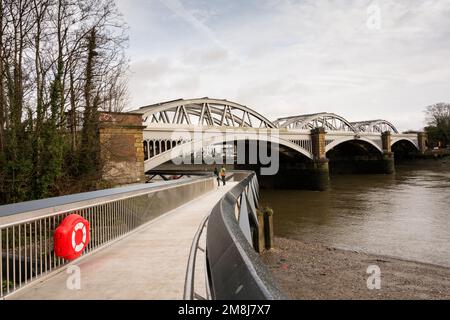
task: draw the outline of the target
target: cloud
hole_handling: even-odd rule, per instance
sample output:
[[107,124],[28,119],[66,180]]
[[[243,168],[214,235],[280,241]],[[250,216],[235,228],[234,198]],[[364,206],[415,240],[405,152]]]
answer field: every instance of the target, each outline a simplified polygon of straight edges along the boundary
[[[450,101],[450,66],[448,62],[450,51],[450,0],[348,1],[314,0],[253,0],[243,1],[231,0],[226,2],[163,0],[138,0],[150,4],[152,21],[134,13],[132,5],[127,9],[126,18],[133,20],[131,38],[136,37],[136,29],[140,34],[139,41],[132,42],[131,52],[141,52],[132,65],[133,77],[130,82],[133,106],[174,99],[207,96],[234,100],[254,108],[269,118],[288,115],[325,111],[335,112],[355,121],[370,118],[385,118],[398,125],[401,130],[421,128],[424,124],[423,110],[426,105],[441,101]],[[367,8],[372,2],[381,7],[381,30],[367,29]],[[168,15],[168,9],[175,15],[167,21],[160,18]],[[163,3],[162,8],[155,3]]]
[[[196,19],[195,13],[199,14],[199,10],[190,11],[185,8],[181,1],[177,0],[160,0],[164,5],[189,24],[202,33],[213,43],[219,47],[225,49],[224,44],[219,40],[211,29],[197,18]],[[205,14],[205,11],[200,11],[204,14]]]
[[227,50],[220,48],[213,48],[209,49],[189,49],[183,52],[182,63],[189,65],[211,65],[225,62],[226,60],[230,58],[229,52]]

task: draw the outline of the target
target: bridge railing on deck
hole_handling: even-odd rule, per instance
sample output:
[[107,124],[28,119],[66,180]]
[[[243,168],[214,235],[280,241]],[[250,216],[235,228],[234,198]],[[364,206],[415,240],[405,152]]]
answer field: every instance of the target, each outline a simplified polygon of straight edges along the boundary
[[42,200],[0,207],[0,277],[2,281],[0,288],[0,300],[31,283],[46,276],[68,264],[69,262],[55,256],[53,242],[53,234],[58,225],[69,215],[74,213],[78,214],[90,222],[91,230],[89,243],[83,255],[89,254],[109,244],[159,216],[193,199],[206,192],[214,189],[216,179],[209,177],[202,177],[168,182],[133,186]]
[[247,300],[263,300],[284,299],[283,295],[275,283],[269,271],[263,264],[260,258],[253,248],[253,238],[257,236],[258,228],[257,209],[259,201],[259,190],[258,181],[255,173],[234,173],[234,180],[241,182],[222,198],[222,199],[213,209],[208,221],[207,230],[206,249],[208,280],[208,288],[213,299],[224,300],[242,299]]

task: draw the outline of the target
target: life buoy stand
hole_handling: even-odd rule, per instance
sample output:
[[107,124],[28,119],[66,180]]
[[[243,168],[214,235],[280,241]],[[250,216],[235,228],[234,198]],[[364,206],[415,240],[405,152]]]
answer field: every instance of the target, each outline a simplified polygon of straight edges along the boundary
[[54,248],[56,256],[70,261],[74,260],[81,256],[90,240],[90,223],[78,214],[72,214],[65,218],[55,231],[54,236]]

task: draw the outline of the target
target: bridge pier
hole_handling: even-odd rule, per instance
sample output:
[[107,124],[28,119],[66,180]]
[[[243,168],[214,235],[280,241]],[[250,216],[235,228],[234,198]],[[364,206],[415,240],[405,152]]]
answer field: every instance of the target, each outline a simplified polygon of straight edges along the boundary
[[381,162],[379,168],[380,168],[378,173],[385,174],[391,174],[395,173],[395,162],[394,153],[392,152],[388,153],[384,152],[381,160],[379,161]]
[[322,191],[328,189],[330,180],[329,173],[329,161],[326,156],[326,132],[324,128],[316,128],[311,131],[311,137],[313,158],[313,162],[311,166],[311,176],[312,182],[316,189]]
[[419,132],[418,135],[418,141],[419,151],[421,154],[425,154],[428,148],[427,144],[428,140],[427,133],[423,132]]
[[380,161],[380,173],[391,174],[395,173],[395,163],[394,154],[391,147],[392,143],[392,139],[390,131],[385,131],[387,132],[382,133],[382,143],[383,153],[382,158]]
[[329,187],[330,182],[329,169],[329,160],[325,158],[323,159],[318,159],[313,161],[310,165],[311,169],[305,171],[305,176],[310,182],[310,189],[321,191],[326,191]]
[[[289,189],[322,191],[328,190],[329,182],[328,160],[324,161],[311,161],[294,163],[296,162],[281,162],[278,174],[273,176],[262,176],[258,175],[258,178],[261,188]],[[260,171],[256,169],[256,173]]]
[[104,112],[100,117],[99,135],[101,150],[101,155],[104,165],[102,176],[104,180],[108,181],[114,184],[120,185],[145,182],[144,167],[144,158],[143,135],[142,114]]
[[330,163],[330,171],[332,175],[335,174],[391,174],[395,172],[394,161],[394,153],[384,153],[383,155],[373,156],[358,156],[350,158],[342,159],[333,159]]
[[279,171],[276,176],[262,176],[258,178],[262,187],[268,187],[284,189],[302,189],[320,191],[324,191],[328,189],[330,184],[329,167],[329,161],[326,157],[326,144],[325,140],[326,134],[324,128],[318,128],[311,131],[311,136],[313,159],[300,158],[290,159],[286,157],[281,159]]

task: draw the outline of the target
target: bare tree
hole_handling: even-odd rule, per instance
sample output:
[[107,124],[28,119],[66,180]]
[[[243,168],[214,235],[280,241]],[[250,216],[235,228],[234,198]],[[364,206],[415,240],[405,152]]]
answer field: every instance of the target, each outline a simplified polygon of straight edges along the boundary
[[444,125],[449,126],[450,122],[450,104],[446,103],[437,103],[426,108],[426,112],[428,125],[433,126],[437,126]]
[[[127,41],[125,24],[113,0],[0,0],[0,163],[2,170],[0,174],[0,203],[20,201],[54,194],[58,180],[65,177],[70,179],[82,174],[89,174],[89,169],[98,172],[98,168],[83,166],[80,160],[87,154],[95,159],[94,151],[99,148],[95,135],[98,128],[98,110],[117,111],[123,107],[127,97],[126,77],[128,66],[125,51]],[[85,118],[78,122],[80,113]],[[83,131],[78,130],[83,125]]]
[[425,112],[427,117],[428,126],[426,129],[429,139],[432,145],[437,146],[445,146],[450,144],[450,104],[446,103],[438,103],[427,107]]
[[4,81],[5,77],[4,68],[4,40],[3,42],[4,36],[4,20],[5,18],[3,1],[0,1],[0,165],[4,165],[3,161],[4,155],[3,155],[5,143],[4,144],[5,136],[5,124],[7,113],[8,115],[6,102]]

